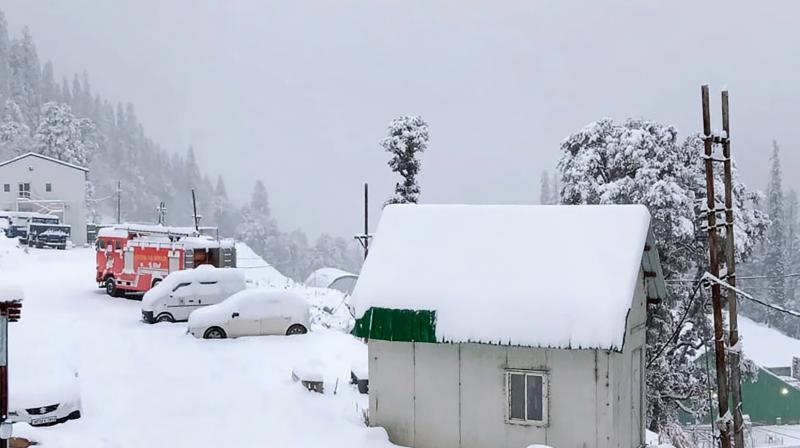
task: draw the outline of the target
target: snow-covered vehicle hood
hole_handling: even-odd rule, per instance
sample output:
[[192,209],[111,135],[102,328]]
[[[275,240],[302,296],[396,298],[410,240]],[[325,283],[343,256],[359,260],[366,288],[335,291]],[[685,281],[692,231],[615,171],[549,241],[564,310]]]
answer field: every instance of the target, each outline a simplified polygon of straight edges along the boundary
[[155,305],[158,301],[162,300],[167,297],[168,293],[169,286],[162,282],[157,285],[146,292],[145,293],[142,299],[142,303],[141,308],[146,311],[153,311]]
[[191,328],[200,328],[215,324],[221,324],[227,321],[226,315],[230,318],[229,307],[225,302],[221,302],[221,303],[204,307],[196,310],[190,314],[187,325]]

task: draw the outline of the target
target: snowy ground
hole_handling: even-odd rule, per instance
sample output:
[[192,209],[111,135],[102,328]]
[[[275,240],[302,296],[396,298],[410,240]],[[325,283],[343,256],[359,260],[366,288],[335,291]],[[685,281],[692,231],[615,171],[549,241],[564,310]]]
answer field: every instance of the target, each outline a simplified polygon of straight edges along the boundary
[[[56,362],[69,362],[79,371],[84,418],[49,428],[32,428],[23,424],[15,425],[14,434],[38,439],[46,447],[185,447],[208,446],[250,447],[263,446],[298,447],[391,447],[383,430],[366,428],[360,416],[368,401],[348,384],[350,365],[365,362],[366,346],[339,329],[346,324],[340,309],[333,317],[319,311],[324,308],[331,309],[340,298],[319,290],[305,288],[288,281],[257,257],[241,263],[250,265],[253,282],[300,290],[314,303],[318,323],[308,335],[289,337],[262,337],[215,341],[199,340],[185,334],[185,324],[144,324],[140,322],[140,301],[109,297],[93,283],[94,253],[92,249],[21,251],[0,235],[0,283],[15,280],[26,293],[21,322],[10,325],[11,371],[15,357],[46,353]],[[291,380],[291,368],[318,359],[324,366],[327,394],[310,393]],[[338,393],[332,394],[338,378]]]

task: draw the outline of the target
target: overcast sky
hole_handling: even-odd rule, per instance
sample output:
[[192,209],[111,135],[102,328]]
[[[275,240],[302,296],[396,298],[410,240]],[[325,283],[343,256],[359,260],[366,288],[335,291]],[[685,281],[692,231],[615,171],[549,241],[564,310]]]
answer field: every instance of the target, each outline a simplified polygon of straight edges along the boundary
[[361,183],[370,181],[374,220],[396,181],[378,144],[391,118],[403,114],[420,114],[430,123],[430,150],[423,156],[422,202],[501,203],[537,203],[540,171],[553,168],[559,156],[559,142],[570,133],[599,118],[641,117],[675,124],[683,135],[701,129],[699,84],[709,82],[718,119],[718,90],[726,85],[731,92],[732,150],[745,181],[760,189],[765,185],[772,138],[783,148],[784,179],[794,187],[800,158],[797,154],[800,52],[797,2],[699,2],[429,1],[365,1],[61,0],[0,0],[13,33],[29,25],[43,61],[51,58],[59,75],[88,70],[94,89],[113,101],[133,101],[148,134],[170,151],[183,151],[193,144],[205,171],[223,175],[234,198],[246,201],[256,178],[265,181],[275,213],[283,229],[301,227],[313,235],[323,231],[346,237],[361,230]]

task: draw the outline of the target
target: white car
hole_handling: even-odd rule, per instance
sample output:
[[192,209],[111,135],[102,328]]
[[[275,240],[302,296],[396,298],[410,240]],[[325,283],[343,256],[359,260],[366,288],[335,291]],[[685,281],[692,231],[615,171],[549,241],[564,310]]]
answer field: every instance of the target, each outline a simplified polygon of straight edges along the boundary
[[239,292],[221,303],[198,310],[192,313],[188,321],[188,332],[198,338],[215,339],[259,335],[293,335],[306,333],[310,327],[309,318],[309,304],[303,297],[291,292],[272,289],[256,288]]
[[45,359],[39,357],[35,363],[30,362],[31,358],[19,355],[10,369],[9,387],[10,391],[8,420],[12,422],[23,422],[35,426],[49,426],[80,418],[81,414],[81,404],[77,372],[59,363],[57,357]]
[[201,265],[193,269],[178,271],[171,273],[162,281],[145,293],[142,302],[142,320],[147,323],[185,321],[194,311],[207,306],[219,303],[236,293],[246,288],[246,282],[244,274],[240,270],[233,268],[216,268],[210,265]]

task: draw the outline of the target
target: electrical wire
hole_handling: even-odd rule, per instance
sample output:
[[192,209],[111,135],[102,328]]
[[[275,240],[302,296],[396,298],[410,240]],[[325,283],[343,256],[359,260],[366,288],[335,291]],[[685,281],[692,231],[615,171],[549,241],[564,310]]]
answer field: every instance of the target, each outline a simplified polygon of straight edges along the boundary
[[682,329],[686,319],[688,316],[694,302],[694,299],[698,291],[703,284],[702,277],[700,282],[698,280],[689,298],[689,302],[683,315],[671,336],[665,341],[650,361],[649,360],[645,368],[648,368],[656,361],[671,342],[678,335]]

